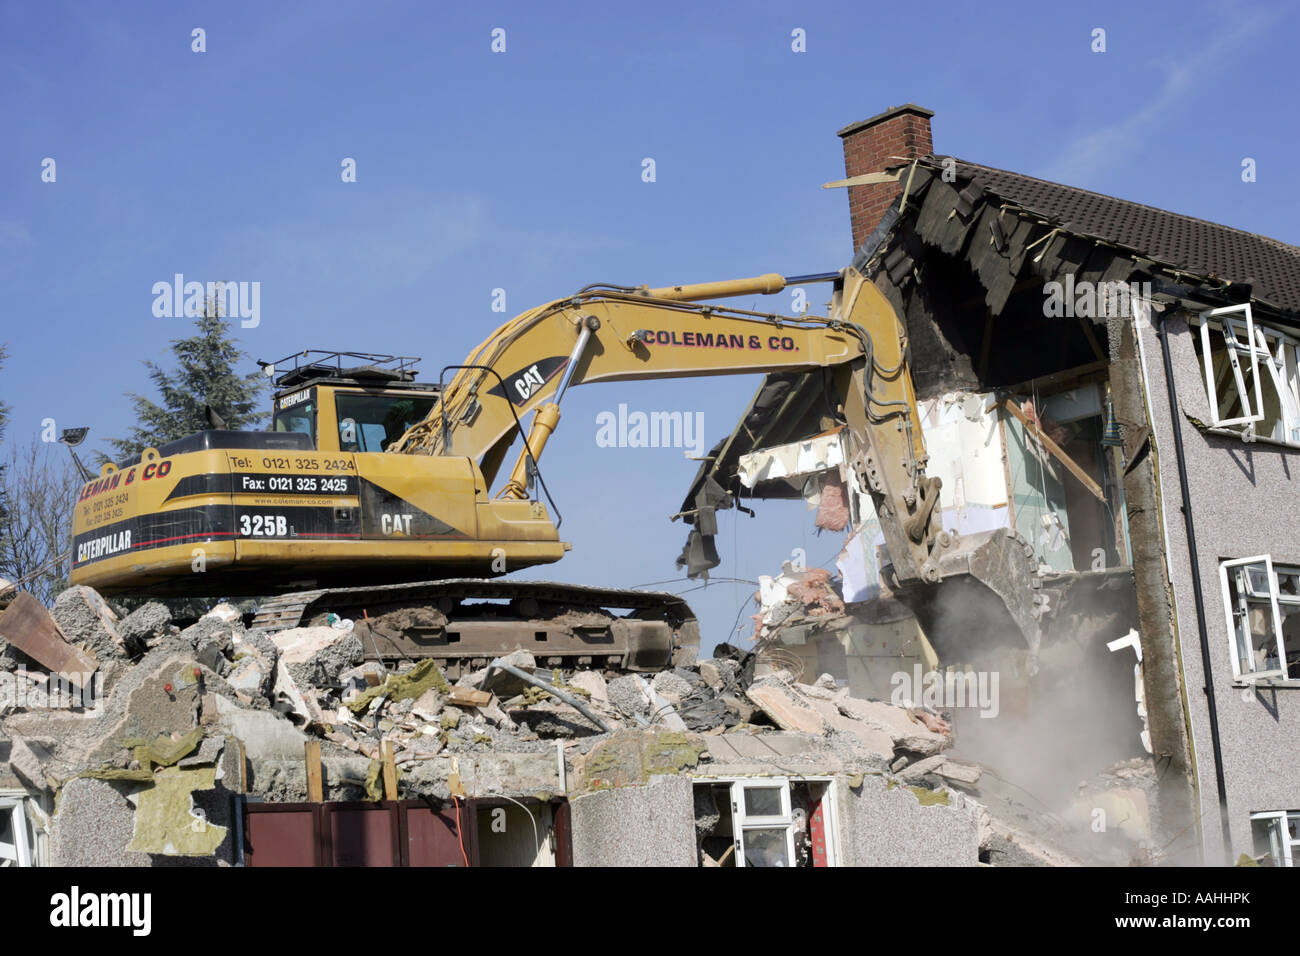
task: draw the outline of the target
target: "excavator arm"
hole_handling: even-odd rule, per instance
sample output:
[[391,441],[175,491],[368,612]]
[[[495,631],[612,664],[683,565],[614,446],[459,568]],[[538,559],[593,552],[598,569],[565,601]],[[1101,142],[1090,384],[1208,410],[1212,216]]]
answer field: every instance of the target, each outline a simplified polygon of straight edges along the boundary
[[574,296],[530,310],[502,326],[458,366],[431,413],[388,449],[395,453],[465,456],[477,460],[489,488],[495,487],[507,453],[529,412],[534,414],[526,445],[496,497],[526,498],[528,458],[538,459],[560,419],[559,404],[569,385],[644,379],[830,369],[838,386],[839,411],[852,439],[852,469],[873,498],[899,585],[940,581],[940,561],[953,542],[938,520],[939,479],[925,476],[926,457],[907,357],[905,329],[883,294],[852,267],[836,277],[831,316],[788,316],[710,305],[708,300],[741,295],[778,293],[788,285],[780,275],[665,288],[588,287]]
[[[569,384],[808,369],[843,364],[862,354],[857,336],[822,317],[792,317],[700,304],[702,299],[750,293],[772,294],[784,288],[784,278],[774,274],[751,279],[663,289],[589,289],[524,313],[497,330],[460,365],[431,413],[388,449],[394,452],[467,456],[477,460],[489,485],[494,485],[502,461],[517,433],[517,422],[533,411],[556,404]],[[512,486],[506,494],[519,497],[519,489]]]

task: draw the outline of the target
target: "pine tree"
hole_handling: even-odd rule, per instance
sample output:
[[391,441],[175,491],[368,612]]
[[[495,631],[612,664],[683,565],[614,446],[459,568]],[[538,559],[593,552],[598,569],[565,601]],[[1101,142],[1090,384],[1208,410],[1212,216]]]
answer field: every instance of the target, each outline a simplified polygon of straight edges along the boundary
[[[5,428],[7,424],[9,412],[9,406],[3,402],[0,402],[0,441],[2,441]],[[2,369],[5,361],[8,357],[7,349],[7,345],[0,345],[0,369]]]
[[134,456],[146,447],[154,447],[210,427],[204,406],[211,407],[225,422],[228,429],[246,429],[258,427],[267,416],[260,410],[266,379],[259,371],[240,376],[234,369],[249,358],[232,339],[230,324],[223,320],[214,304],[210,302],[203,315],[195,319],[197,334],[170,343],[179,368],[169,373],[151,360],[144,363],[161,398],[161,405],[136,393],[127,393],[134,403],[138,422],[127,439],[109,439],[118,460]]

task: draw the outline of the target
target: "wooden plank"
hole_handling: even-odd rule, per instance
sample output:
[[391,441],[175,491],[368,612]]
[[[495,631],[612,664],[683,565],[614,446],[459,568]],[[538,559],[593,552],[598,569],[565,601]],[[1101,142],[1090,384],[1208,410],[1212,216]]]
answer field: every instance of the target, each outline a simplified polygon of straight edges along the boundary
[[382,776],[385,796],[386,800],[398,800],[397,779],[393,744],[391,740],[383,740],[380,748],[382,767]]
[[1002,415],[996,416],[1001,447],[1001,460],[1004,476],[1005,488],[1007,499],[1008,519],[1007,526],[1014,531],[1017,527],[1014,500],[1014,486],[1010,466],[1005,420]]
[[321,754],[321,746],[319,740],[307,740],[305,744],[305,756],[308,802],[320,803],[324,800]]
[[471,706],[478,707],[485,706],[491,702],[493,695],[489,692],[470,688],[452,687],[447,699],[450,703],[460,706]]
[[[1131,559],[1128,553],[1125,534],[1125,522],[1123,509],[1116,509],[1113,516],[1115,545],[1120,564],[1129,564]],[[1122,488],[1123,462],[1120,448],[1116,446],[1109,446],[1115,483]]]
[[83,681],[89,683],[90,676],[98,670],[98,663],[92,656],[68,643],[43,605],[28,592],[20,591],[6,610],[0,614],[0,636],[53,673],[84,689]]
[[868,173],[822,184],[823,189],[841,188],[854,186],[898,182],[901,177],[901,168],[892,172],[876,172]]
[[1105,504],[1106,500],[1104,492],[1096,482],[1054,441],[1040,430],[1036,423],[1032,422],[1012,399],[1003,399],[1001,405],[1030,431],[1057,460],[1061,462],[1088,491]]

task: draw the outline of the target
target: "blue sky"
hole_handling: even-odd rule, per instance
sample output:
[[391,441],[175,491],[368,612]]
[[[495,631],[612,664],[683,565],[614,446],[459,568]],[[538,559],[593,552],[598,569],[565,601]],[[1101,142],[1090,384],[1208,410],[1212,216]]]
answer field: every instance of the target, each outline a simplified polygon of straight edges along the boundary
[[[736,5],[549,3],[0,3],[0,336],[11,356],[0,375],[0,398],[14,407],[6,443],[29,441],[45,418],[90,428],[93,448],[130,427],[129,391],[148,391],[142,359],[168,360],[168,340],[189,333],[188,320],[153,317],[151,286],[174,276],[261,282],[261,325],[239,333],[250,356],[269,360],[309,346],[422,355],[427,376],[460,359],[504,318],[490,309],[492,289],[504,287],[511,315],[595,281],[658,285],[758,274],[823,272],[846,265],[852,252],[845,192],[819,186],[844,175],[838,128],[909,100],[934,110],[935,151],[1092,189],[1299,243],[1294,54],[1300,11],[1285,3],[874,6],[785,2]],[[562,563],[530,576],[624,586],[671,579],[685,529],[669,522],[696,467],[679,450],[598,448],[595,415],[625,401],[631,409],[705,411],[706,447],[731,429],[758,382],[750,378],[581,387],[566,396],[563,421],[541,464],[575,549]],[[804,547],[811,565],[832,562],[840,535],[816,536],[802,504],[766,504],[755,519],[722,514],[720,576],[753,580]],[[711,644],[726,636],[753,586],[722,582],[690,593]],[[342,158],[357,160],[357,183],[340,182]],[[491,30],[506,30],[506,53],[491,53]],[[1256,160],[1257,182],[1241,182],[1242,158]],[[191,52],[192,28],[206,30],[206,53]],[[43,158],[56,159],[57,182],[41,182]],[[1090,51],[1092,29],[1106,30],[1106,53]],[[791,51],[793,29],[806,30],[807,53]],[[657,182],[641,181],[643,158],[655,159]],[[788,309],[788,294],[760,307]]]

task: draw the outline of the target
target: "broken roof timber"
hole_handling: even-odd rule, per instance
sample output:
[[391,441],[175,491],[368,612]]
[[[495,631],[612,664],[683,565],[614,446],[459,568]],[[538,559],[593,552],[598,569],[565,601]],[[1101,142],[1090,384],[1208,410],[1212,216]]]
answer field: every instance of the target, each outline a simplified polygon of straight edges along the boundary
[[1163,266],[1172,273],[1249,287],[1252,297],[1283,312],[1300,313],[1300,248],[1279,240],[1162,209],[947,156],[921,158],[919,165],[934,171],[955,170],[956,184],[968,183],[1003,200],[1003,206],[1039,216],[1072,236],[1102,242]]

